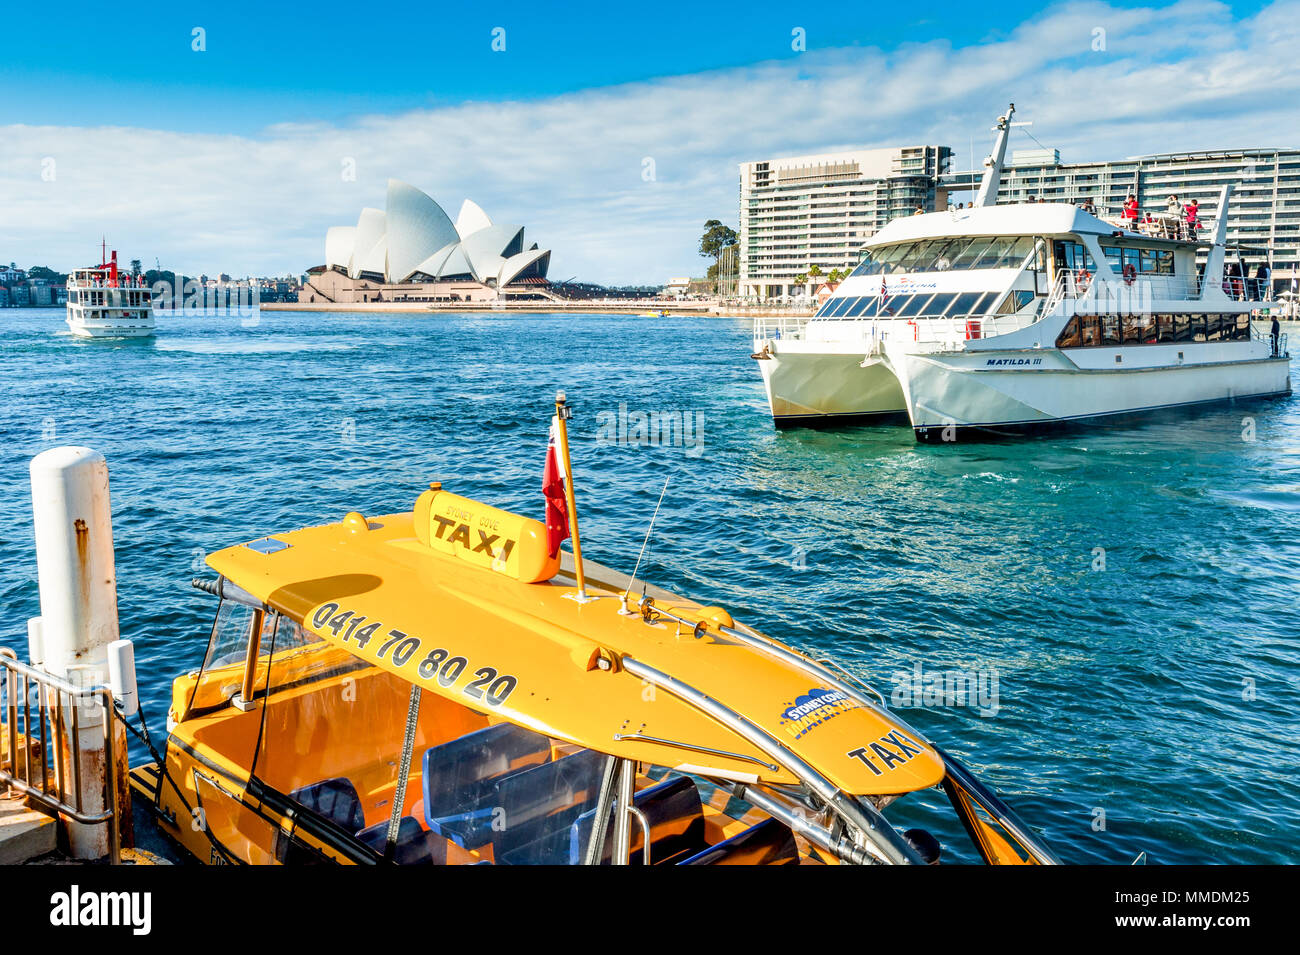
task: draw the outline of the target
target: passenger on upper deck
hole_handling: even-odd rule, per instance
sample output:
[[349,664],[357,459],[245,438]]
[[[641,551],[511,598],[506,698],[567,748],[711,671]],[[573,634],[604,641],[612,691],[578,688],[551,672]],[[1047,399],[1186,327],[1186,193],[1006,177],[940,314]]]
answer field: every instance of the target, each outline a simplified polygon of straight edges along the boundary
[[1137,226],[1138,210],[1138,202],[1134,194],[1129,194],[1127,199],[1123,206],[1122,214],[1122,218],[1126,227],[1135,231]]
[[1082,211],[1091,215],[1096,215],[1097,211],[1093,198],[1089,197],[1084,200],[1081,206]]
[[1268,299],[1269,285],[1270,270],[1266,264],[1262,263],[1257,267],[1254,279],[1251,298],[1262,301]]
[[1194,239],[1199,226],[1199,221],[1198,217],[1199,205],[1198,201],[1194,198],[1185,208],[1188,237]]

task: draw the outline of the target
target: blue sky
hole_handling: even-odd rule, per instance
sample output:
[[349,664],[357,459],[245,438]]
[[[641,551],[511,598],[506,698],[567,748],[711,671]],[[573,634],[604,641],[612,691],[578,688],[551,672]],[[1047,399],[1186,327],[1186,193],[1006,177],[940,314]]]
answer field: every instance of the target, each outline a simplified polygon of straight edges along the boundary
[[[324,120],[481,100],[528,99],[664,76],[684,75],[771,60],[795,60],[790,31],[802,25],[808,49],[893,48],[938,39],[960,48],[993,41],[1042,9],[1042,3],[1006,0],[997,4],[998,19],[972,15],[971,3],[825,5],[806,17],[790,3],[616,3],[583,1],[556,6],[533,3],[480,4],[412,3],[373,5],[324,1],[282,10],[265,3],[137,4],[118,6],[59,3],[55,17],[44,3],[9,4],[4,12],[7,39],[0,74],[8,122],[95,124],[103,121],[105,100],[137,122],[171,130],[197,130],[232,121],[244,127],[279,121]],[[1256,12],[1263,3],[1227,3],[1238,17]],[[505,28],[506,53],[492,51],[492,30]],[[196,26],[205,30],[206,49],[201,56],[191,49]],[[1116,9],[1140,7],[1140,3],[1115,3]]]
[[[1046,8],[1013,0],[997,5],[997,21],[974,16],[970,3],[927,7],[844,5],[808,18],[790,5],[578,3],[552,11],[535,4],[453,10],[443,3],[391,6],[319,3],[289,11],[256,4],[8,6],[0,74],[0,261],[45,262],[65,269],[80,262],[85,237],[112,231],[125,253],[192,271],[297,272],[322,260],[324,228],[354,221],[362,205],[381,205],[388,176],[410,180],[454,210],[470,195],[496,219],[526,225],[531,239],[554,249],[554,272],[608,282],[656,282],[704,267],[693,249],[704,218],[736,219],[736,162],[763,156],[923,141],[953,145],[965,165],[987,151],[991,119],[1013,98],[1036,138],[1079,160],[1179,148],[1292,144],[1297,124],[1299,2],[1062,3]],[[342,181],[337,170],[348,159],[359,169],[356,181]],[[495,27],[505,28],[505,52],[491,50]],[[806,50],[791,48],[794,28],[806,30]],[[204,29],[205,51],[192,50],[195,27]],[[647,157],[655,162],[654,180],[641,175]]]

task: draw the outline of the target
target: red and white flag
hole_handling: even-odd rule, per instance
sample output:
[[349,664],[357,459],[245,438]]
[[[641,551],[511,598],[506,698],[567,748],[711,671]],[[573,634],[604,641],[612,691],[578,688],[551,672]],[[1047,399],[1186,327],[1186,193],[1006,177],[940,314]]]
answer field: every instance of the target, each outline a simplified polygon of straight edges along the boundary
[[558,441],[558,420],[553,416],[550,427],[542,487],[546,502],[546,523],[550,555],[554,557],[558,553],[563,540],[570,538],[570,527],[565,484],[567,477]]

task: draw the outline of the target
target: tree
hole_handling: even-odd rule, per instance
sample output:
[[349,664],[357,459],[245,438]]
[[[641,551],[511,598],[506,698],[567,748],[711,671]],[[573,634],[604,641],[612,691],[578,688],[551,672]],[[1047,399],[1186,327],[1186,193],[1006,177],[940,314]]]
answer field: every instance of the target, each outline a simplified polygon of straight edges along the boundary
[[735,245],[738,240],[737,232],[723,224],[720,220],[710,219],[704,225],[704,232],[700,241],[699,254],[703,257],[710,257],[714,259],[713,274],[716,289],[716,279],[720,264],[720,258],[724,249]]
[[817,279],[822,278],[823,273],[819,265],[813,264],[808,270],[808,277],[814,280],[815,283]]
[[135,277],[139,277],[141,275],[142,265],[140,260],[135,259],[130,261],[130,274]]

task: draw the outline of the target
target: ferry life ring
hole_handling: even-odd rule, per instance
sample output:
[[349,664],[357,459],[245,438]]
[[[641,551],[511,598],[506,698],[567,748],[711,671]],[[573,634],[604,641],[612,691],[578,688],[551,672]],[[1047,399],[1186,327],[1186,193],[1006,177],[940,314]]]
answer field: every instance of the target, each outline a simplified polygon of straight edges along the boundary
[[1135,281],[1137,272],[1135,267],[1132,263],[1128,263],[1123,266],[1122,273],[1125,284],[1131,286]]
[[1092,277],[1090,272],[1085,268],[1077,271],[1076,279],[1076,283],[1080,291],[1086,290]]

